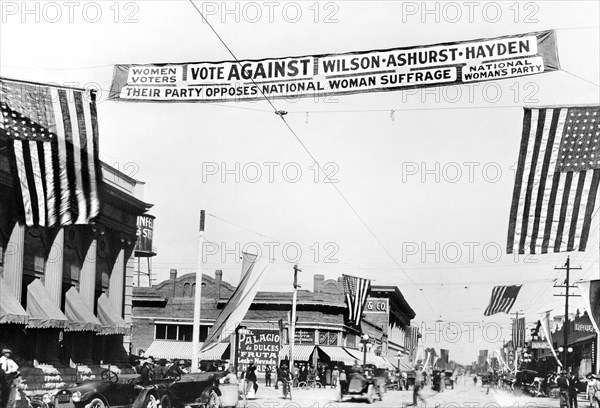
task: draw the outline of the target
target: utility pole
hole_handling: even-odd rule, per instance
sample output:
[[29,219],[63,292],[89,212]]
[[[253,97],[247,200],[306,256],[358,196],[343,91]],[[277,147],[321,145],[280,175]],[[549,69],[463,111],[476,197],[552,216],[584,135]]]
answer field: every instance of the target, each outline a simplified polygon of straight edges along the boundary
[[568,341],[568,335],[570,327],[570,323],[568,317],[569,296],[574,296],[578,297],[580,295],[575,295],[569,294],[569,288],[576,286],[570,286],[570,270],[581,270],[581,267],[577,268],[572,268],[570,265],[570,259],[568,256],[565,265],[561,268],[555,267],[554,270],[566,270],[566,277],[564,285],[553,285],[556,287],[565,288],[565,294],[559,294],[554,296],[565,296],[565,316],[563,326],[563,369],[567,371],[568,349],[567,345]]
[[298,267],[298,265],[294,265],[294,279],[293,286],[294,290],[293,292],[292,309],[290,326],[289,351],[289,357],[290,371],[293,372],[294,362],[294,352],[295,334],[296,312],[297,294],[297,290],[300,286],[297,282],[297,278],[298,272],[303,272]]
[[196,285],[194,306],[193,323],[192,353],[191,372],[195,373],[199,371],[199,353],[200,325],[201,303],[202,281],[203,242],[205,218],[205,210],[200,210],[200,218],[198,240],[199,251],[198,256],[196,274]]

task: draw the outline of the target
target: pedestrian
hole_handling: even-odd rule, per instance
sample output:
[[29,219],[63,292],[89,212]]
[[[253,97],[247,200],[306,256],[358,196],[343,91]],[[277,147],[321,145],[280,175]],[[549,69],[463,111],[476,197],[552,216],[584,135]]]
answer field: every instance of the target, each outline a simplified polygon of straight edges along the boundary
[[413,390],[413,403],[410,405],[417,405],[417,398],[421,400],[421,401],[425,401],[423,397],[421,396],[419,392],[423,385],[424,380],[422,368],[418,365],[415,370],[415,382]]
[[245,379],[246,385],[245,390],[245,394],[248,395],[251,387],[255,395],[258,389],[258,386],[256,382],[257,378],[256,377],[256,371],[257,367],[254,364],[254,360],[250,360],[245,372]]
[[477,386],[478,379],[476,373],[473,378],[474,386]]
[[303,364],[302,368],[300,371],[300,382],[306,382],[308,377],[308,369],[307,364]]
[[228,374],[224,377],[220,379],[220,383],[229,384],[233,384],[237,385],[238,383],[237,378],[236,369],[232,364],[228,369]]
[[578,408],[577,396],[579,385],[580,387],[580,382],[578,376],[571,372],[571,374],[569,380],[569,387],[568,391],[569,397],[569,402],[570,408]]
[[562,371],[560,376],[557,380],[557,384],[559,388],[560,408],[570,408],[569,397],[569,382],[566,375],[566,371]]
[[[0,402],[4,402],[5,404],[12,403],[14,404],[13,398],[15,398],[15,394],[13,391],[13,380],[19,376],[19,367],[12,358],[12,350],[6,348],[1,351],[0,362],[0,378],[2,381],[0,384]],[[4,405],[0,405],[1,408]]]
[[270,387],[271,385],[271,376],[272,370],[270,366],[268,365],[266,365],[265,370],[265,385],[266,387]]
[[590,404],[590,408],[600,408],[600,385],[598,382],[598,377],[592,373],[588,376],[588,396]]
[[140,370],[141,380],[140,385],[145,386],[149,385],[152,379],[152,373],[151,364],[149,360],[145,360],[142,365],[141,372]]
[[293,370],[291,373],[292,377],[293,387],[297,387],[298,385],[300,373],[300,368],[299,370],[298,364],[294,364]]
[[334,367],[331,373],[331,388],[335,388],[337,386],[338,380],[340,373],[337,366],[334,366]]
[[331,385],[331,382],[332,372],[329,366],[327,366],[327,367],[325,370],[325,385]]
[[343,367],[340,371],[339,377],[339,381],[341,389],[344,389],[347,383],[347,375],[344,368]]
[[167,371],[166,364],[167,363],[166,359],[160,359],[154,370],[154,378],[157,380],[163,380]]

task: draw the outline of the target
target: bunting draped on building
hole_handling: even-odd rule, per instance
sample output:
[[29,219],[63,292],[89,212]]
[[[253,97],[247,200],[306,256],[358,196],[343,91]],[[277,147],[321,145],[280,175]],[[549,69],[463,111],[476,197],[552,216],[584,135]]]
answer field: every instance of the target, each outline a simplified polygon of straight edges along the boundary
[[357,326],[360,325],[362,314],[370,288],[370,280],[347,275],[343,275],[343,285],[347,303],[349,310],[349,321]]
[[489,316],[494,314],[503,312],[505,313],[509,313],[516,300],[516,299],[521,288],[521,285],[515,285],[511,286],[497,286],[493,288],[491,297],[490,302],[484,313],[485,316]]
[[522,137],[511,206],[507,245],[507,253],[540,253],[585,250],[587,242],[600,179],[600,161],[597,155],[600,150],[599,133],[600,106],[588,107],[569,107],[532,109],[526,108],[524,114]]
[[99,213],[100,207],[98,189],[101,176],[98,152],[98,126],[94,91],[90,91],[21,82],[0,78],[0,134],[12,141],[10,155],[12,172],[15,177],[17,192],[21,202],[26,225],[48,226],[78,224],[89,224]]
[[600,344],[600,280],[592,280],[590,281],[583,281],[577,283],[583,301],[589,317],[596,333],[596,350],[600,350],[598,347]]

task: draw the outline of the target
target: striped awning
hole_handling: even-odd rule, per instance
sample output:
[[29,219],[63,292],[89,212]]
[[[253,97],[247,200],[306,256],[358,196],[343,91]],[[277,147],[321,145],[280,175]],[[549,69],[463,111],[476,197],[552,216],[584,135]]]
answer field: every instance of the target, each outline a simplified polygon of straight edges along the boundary
[[129,334],[129,328],[127,324],[123,319],[119,313],[110,302],[105,293],[102,293],[98,299],[97,312],[98,319],[102,326],[98,334],[102,335],[121,334]]
[[[294,345],[294,361],[310,361],[311,355],[315,349],[315,345]],[[280,351],[279,356],[280,360],[289,360],[289,345],[284,345]]]
[[27,286],[27,313],[29,314],[28,327],[33,328],[63,328],[68,325],[69,321],[59,308],[49,296],[44,286],[39,279],[36,279]]
[[346,365],[350,365],[354,364],[355,358],[346,351],[343,347],[333,346],[318,346],[318,349],[322,351],[329,357],[331,361],[336,362],[341,362]]
[[100,322],[93,313],[85,304],[78,291],[75,287],[71,287],[66,293],[65,298],[65,315],[69,320],[69,324],[65,327],[65,331],[99,331],[101,327],[101,323]]
[[25,324],[28,322],[29,316],[17,299],[11,292],[8,286],[6,286],[2,277],[0,277],[0,323],[10,323]]
[[[155,358],[176,359],[192,359],[192,342],[190,341],[162,340],[154,340],[144,354]],[[230,343],[217,343],[215,346],[208,350],[199,354],[199,359],[209,361],[228,359],[229,357],[228,348]],[[200,343],[201,348],[202,343]]]
[[[383,358],[383,357],[375,355],[375,354],[367,352],[366,357],[366,363],[370,365],[374,365],[379,368],[392,368],[395,367]],[[348,348],[344,348],[353,358],[353,360],[358,360],[359,364],[363,364],[362,363],[364,359],[364,355],[362,351],[357,350]]]

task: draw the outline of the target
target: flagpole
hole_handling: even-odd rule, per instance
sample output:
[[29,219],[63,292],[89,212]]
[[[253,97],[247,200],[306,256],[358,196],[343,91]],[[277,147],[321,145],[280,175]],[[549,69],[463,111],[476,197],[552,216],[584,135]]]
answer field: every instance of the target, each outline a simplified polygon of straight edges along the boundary
[[294,354],[295,332],[296,314],[297,292],[297,288],[301,286],[297,282],[297,273],[302,271],[298,267],[298,265],[294,265],[294,279],[293,286],[294,290],[293,292],[292,307],[290,327],[289,350],[289,369],[293,374],[294,360]]
[[203,242],[205,215],[205,210],[200,210],[200,218],[198,240],[198,249],[199,247],[196,274],[196,285],[194,305],[193,331],[192,346],[192,353],[191,372],[195,373],[199,371],[199,355],[200,325],[201,303],[202,281]]

